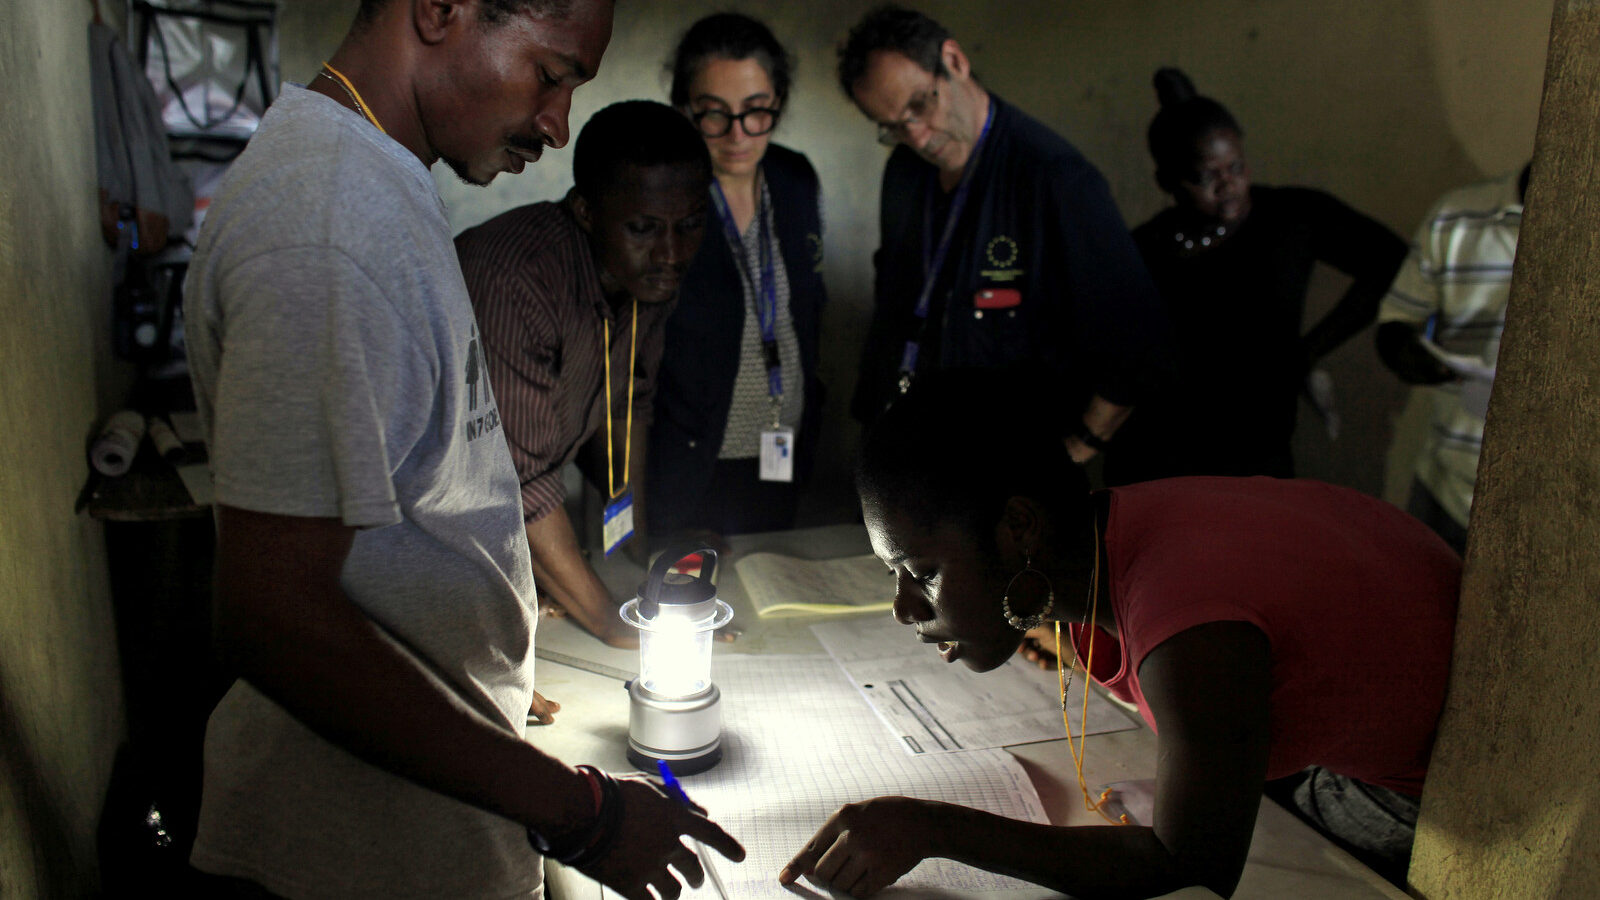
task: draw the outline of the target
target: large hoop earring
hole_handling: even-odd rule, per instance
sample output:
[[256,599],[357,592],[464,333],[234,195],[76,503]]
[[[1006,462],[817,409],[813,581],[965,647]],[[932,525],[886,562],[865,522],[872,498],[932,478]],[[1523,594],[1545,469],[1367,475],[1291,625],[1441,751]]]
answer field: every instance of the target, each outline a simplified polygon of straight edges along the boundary
[[[1054,599],[1053,585],[1045,574],[1031,566],[1031,554],[1025,552],[1025,567],[1010,579],[1002,598],[1002,613],[1007,623],[1016,630],[1026,632],[1043,624],[1048,618],[1053,609]],[[1010,591],[1018,579],[1030,573],[1044,580],[1047,588],[1047,596],[1044,604],[1038,613],[1024,618],[1015,614],[1010,607],[1009,596]]]

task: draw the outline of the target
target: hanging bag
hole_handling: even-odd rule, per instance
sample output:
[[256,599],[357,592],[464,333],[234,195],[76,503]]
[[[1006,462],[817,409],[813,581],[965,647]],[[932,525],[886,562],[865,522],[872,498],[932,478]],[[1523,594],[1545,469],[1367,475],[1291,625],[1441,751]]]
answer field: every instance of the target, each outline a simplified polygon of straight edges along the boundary
[[144,69],[161,102],[163,122],[169,136],[176,139],[217,139],[242,143],[250,138],[275,95],[278,78],[276,35],[277,3],[270,0],[164,0],[160,4],[146,0],[131,0],[129,29]]

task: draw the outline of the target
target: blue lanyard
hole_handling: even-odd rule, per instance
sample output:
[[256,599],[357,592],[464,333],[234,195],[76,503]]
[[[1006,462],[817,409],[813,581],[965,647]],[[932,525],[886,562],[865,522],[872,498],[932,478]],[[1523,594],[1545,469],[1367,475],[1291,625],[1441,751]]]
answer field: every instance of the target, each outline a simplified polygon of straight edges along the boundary
[[[775,331],[777,299],[775,268],[771,245],[766,196],[764,189],[758,196],[756,215],[758,222],[758,254],[760,262],[759,281],[757,288],[757,309],[764,361],[768,374],[769,396],[778,402],[783,395],[781,360]],[[741,236],[719,183],[713,178],[711,185],[718,214],[737,266],[746,282],[756,282],[757,276],[749,271]]]
[[908,390],[917,365],[921,334],[925,331],[934,288],[944,264],[953,235],[967,200],[973,178],[994,117],[996,101],[990,96],[989,107],[983,127],[966,165],[951,202],[942,234],[936,248],[932,246],[932,221],[934,212],[936,184],[930,183],[925,196],[922,257],[924,269],[924,282],[914,311],[919,323],[915,336],[906,342],[901,362],[899,386],[902,394]]

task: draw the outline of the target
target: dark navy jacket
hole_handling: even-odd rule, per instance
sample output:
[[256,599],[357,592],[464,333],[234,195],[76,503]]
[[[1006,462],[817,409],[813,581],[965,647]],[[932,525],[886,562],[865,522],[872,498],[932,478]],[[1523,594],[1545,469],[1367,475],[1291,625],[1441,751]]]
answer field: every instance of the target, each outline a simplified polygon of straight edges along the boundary
[[[974,174],[971,191],[934,290],[927,327],[918,358],[918,371],[944,367],[1021,368],[1044,371],[1051,383],[1041,386],[1065,426],[1073,426],[1092,393],[1122,405],[1136,405],[1168,377],[1169,333],[1156,291],[1101,174],[1068,142],[991,93],[995,116]],[[887,163],[882,183],[880,244],[876,255],[875,306],[851,406],[854,417],[869,423],[895,395],[904,344],[920,326],[913,313],[923,282],[924,220],[935,243],[943,227],[949,198],[937,189],[937,169],[900,146]],[[930,195],[935,204],[933,217],[926,216]]]
[[[650,510],[699,494],[707,485],[722,441],[738,369],[746,309],[741,276],[724,232],[713,219],[682,283],[675,311],[667,323],[664,352],[656,383],[655,411],[648,461]],[[790,305],[805,382],[805,403],[798,432],[797,476],[808,474],[818,443],[819,414],[824,392],[816,374],[821,312],[827,298],[822,277],[822,248],[818,177],[805,156],[772,143],[762,159],[762,172],[772,199],[778,241],[790,289]]]

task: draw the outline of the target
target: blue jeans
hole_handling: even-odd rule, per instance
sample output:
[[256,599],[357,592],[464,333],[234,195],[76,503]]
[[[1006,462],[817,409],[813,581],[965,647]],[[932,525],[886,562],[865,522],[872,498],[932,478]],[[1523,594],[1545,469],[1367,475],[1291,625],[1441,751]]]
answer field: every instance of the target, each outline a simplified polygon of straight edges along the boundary
[[1360,781],[1314,766],[1304,770],[1304,779],[1293,790],[1293,804],[1299,815],[1392,883],[1403,887],[1410,859],[1420,800],[1392,790]]

